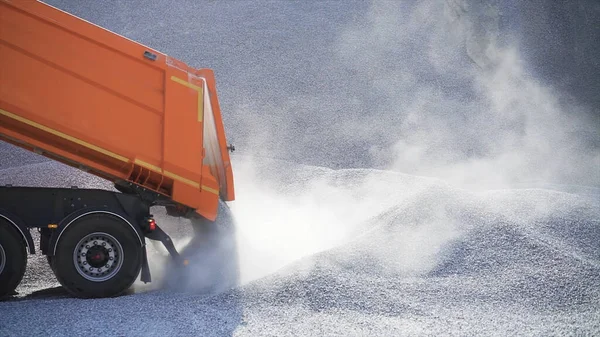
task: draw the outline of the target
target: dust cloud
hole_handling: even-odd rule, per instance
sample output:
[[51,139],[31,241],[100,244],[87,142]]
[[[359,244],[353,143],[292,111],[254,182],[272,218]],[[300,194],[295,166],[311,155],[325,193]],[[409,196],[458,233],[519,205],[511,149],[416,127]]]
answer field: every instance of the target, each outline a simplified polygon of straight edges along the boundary
[[[308,256],[349,243],[371,231],[380,230],[383,222],[389,225],[384,234],[385,239],[362,251],[398,272],[411,275],[426,273],[440,261],[444,246],[460,238],[470,228],[447,211],[448,196],[438,191],[461,191],[463,199],[471,199],[474,192],[556,184],[600,186],[600,153],[592,146],[599,128],[585,116],[587,107],[563,104],[560,93],[533,77],[522,60],[518,37],[503,36],[499,30],[499,10],[493,5],[448,0],[444,1],[374,1],[365,15],[343,29],[333,48],[337,54],[331,66],[352,70],[364,90],[363,96],[352,98],[376,103],[366,111],[355,111],[352,118],[334,115],[319,118],[333,122],[338,127],[313,130],[297,130],[293,119],[270,119],[270,116],[297,116],[299,108],[297,101],[277,106],[278,113],[271,113],[261,105],[250,103],[239,107],[241,116],[248,115],[245,131],[253,137],[232,157],[236,184],[236,200],[230,204],[235,223],[240,284],[246,283],[282,269],[287,265],[302,260],[310,267]],[[273,160],[287,148],[276,137],[283,129],[310,137],[346,137],[349,142],[359,140],[370,144],[371,168],[334,170]],[[313,109],[330,97],[315,97],[305,109]],[[422,209],[417,199],[436,206],[432,209]],[[260,113],[251,110],[261,106]],[[403,218],[397,214],[412,214]]]
[[[582,111],[585,107],[563,105],[559,93],[532,77],[521,57],[517,39],[502,38],[499,31],[499,12],[493,5],[480,5],[451,0],[444,2],[423,2],[401,1],[373,2],[363,20],[346,28],[335,46],[341,66],[356,71],[358,81],[367,82],[367,92],[360,99],[375,95],[381,98],[374,111],[366,111],[361,118],[346,120],[340,117],[339,130],[321,130],[320,138],[332,133],[341,133],[371,142],[372,167],[422,177],[412,186],[399,175],[386,181],[390,174],[375,170],[333,171],[315,167],[302,167],[303,177],[276,172],[293,169],[280,164],[266,165],[257,164],[265,154],[264,144],[273,144],[273,152],[284,146],[269,136],[282,129],[294,129],[284,121],[270,121],[265,117],[248,125],[261,155],[252,156],[252,145],[243,150],[248,156],[234,157],[238,197],[231,207],[237,219],[241,271],[245,282],[263,276],[304,257],[348,242],[357,237],[369,221],[402,204],[405,212],[412,199],[431,185],[475,191],[556,184],[600,185],[600,153],[590,145],[598,129]],[[445,244],[460,237],[461,233],[454,219],[442,211],[427,215],[428,221],[414,227],[400,221],[395,241],[371,250],[373,256],[387,260],[399,270],[427,271],[436,266],[436,256]],[[333,182],[353,172],[358,177],[343,179],[340,187]],[[443,196],[435,197],[440,204],[446,203]],[[261,111],[263,116],[269,116],[268,111]]]
[[371,79],[374,90],[385,94],[385,104],[375,118],[380,125],[391,125],[381,129],[391,134],[392,146],[373,145],[372,150],[374,162],[390,169],[412,174],[436,176],[465,187],[501,188],[533,182],[593,185],[600,185],[600,154],[591,144],[599,129],[584,112],[585,107],[565,106],[561,101],[560,93],[538,81],[527,72],[527,65],[523,62],[518,38],[500,30],[500,13],[493,1],[484,2],[448,0],[444,2],[374,2],[362,28],[347,30],[341,43],[341,54],[349,66],[357,67],[365,78]]

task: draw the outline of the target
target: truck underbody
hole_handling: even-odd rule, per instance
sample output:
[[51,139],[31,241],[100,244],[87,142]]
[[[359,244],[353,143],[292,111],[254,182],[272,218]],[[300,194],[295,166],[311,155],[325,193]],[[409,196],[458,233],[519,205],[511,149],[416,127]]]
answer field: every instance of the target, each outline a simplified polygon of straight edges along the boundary
[[[12,293],[22,279],[27,263],[27,253],[36,254],[36,246],[29,230],[38,229],[40,236],[39,249],[47,258],[49,264],[61,285],[73,295],[79,297],[105,297],[118,295],[128,289],[141,273],[141,281],[150,283],[151,279],[146,249],[146,238],[162,242],[176,265],[184,266],[187,262],[181,259],[170,238],[156,223],[150,211],[151,207],[161,204],[142,193],[135,194],[123,187],[118,188],[130,193],[125,193],[94,189],[22,187],[5,186],[0,188],[0,277],[0,296]],[[199,224],[206,220],[199,216],[191,216],[192,224]]]

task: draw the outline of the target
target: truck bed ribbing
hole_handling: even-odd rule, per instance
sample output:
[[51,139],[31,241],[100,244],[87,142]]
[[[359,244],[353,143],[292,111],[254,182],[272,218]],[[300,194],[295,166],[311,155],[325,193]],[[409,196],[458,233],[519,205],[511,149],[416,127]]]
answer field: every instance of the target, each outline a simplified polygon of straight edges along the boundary
[[213,75],[210,69],[192,69],[180,61],[38,1],[9,2],[0,0],[0,116],[0,134],[4,140],[116,182],[128,182],[158,193],[211,219],[215,218],[219,198],[228,201],[234,199],[233,178]]

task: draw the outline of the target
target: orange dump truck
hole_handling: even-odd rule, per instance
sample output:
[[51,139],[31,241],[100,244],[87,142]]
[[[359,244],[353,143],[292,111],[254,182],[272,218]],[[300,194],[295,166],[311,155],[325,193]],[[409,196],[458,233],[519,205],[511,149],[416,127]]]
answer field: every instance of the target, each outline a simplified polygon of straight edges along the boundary
[[191,68],[180,61],[41,2],[0,0],[0,139],[111,181],[119,192],[92,189],[0,186],[0,296],[12,293],[23,277],[28,254],[36,253],[29,229],[38,228],[40,232],[40,248],[48,260],[58,280],[72,294],[83,297],[101,297],[117,295],[130,287],[140,274],[143,282],[150,282],[150,276],[145,247],[145,238],[162,241],[174,257],[178,257],[169,237],[157,225],[150,212],[151,206],[165,206],[169,215],[186,217],[198,221],[210,222],[216,219],[219,202],[234,200],[233,174],[229,156],[234,147],[227,144],[212,70]]

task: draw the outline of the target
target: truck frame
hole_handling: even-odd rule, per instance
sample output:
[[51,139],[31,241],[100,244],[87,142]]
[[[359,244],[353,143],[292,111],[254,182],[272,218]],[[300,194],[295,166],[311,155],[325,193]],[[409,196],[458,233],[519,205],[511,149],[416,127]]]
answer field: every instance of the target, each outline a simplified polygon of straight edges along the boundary
[[27,254],[36,254],[30,229],[38,229],[40,236],[39,246],[61,285],[74,296],[87,298],[117,296],[127,290],[140,275],[143,282],[151,282],[145,238],[162,242],[176,263],[184,264],[168,235],[159,227],[150,211],[153,206],[165,207],[169,216],[189,218],[193,225],[202,226],[216,222],[219,203],[234,200],[233,174],[229,156],[234,147],[227,144],[212,70],[191,68],[181,61],[39,1],[20,1],[0,0],[0,139],[9,143],[113,182],[117,192],[99,189],[17,186],[0,186],[0,297],[12,294],[23,278],[27,263]]

